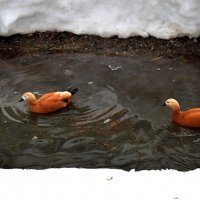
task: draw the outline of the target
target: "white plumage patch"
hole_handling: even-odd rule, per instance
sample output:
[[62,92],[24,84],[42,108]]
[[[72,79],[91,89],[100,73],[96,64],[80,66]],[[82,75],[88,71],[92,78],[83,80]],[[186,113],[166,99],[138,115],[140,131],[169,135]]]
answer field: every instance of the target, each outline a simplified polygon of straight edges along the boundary
[[57,92],[54,94],[58,94],[62,96],[62,95],[66,95],[67,94],[71,95],[71,93],[67,91],[62,91],[64,92]]
[[62,95],[62,92],[55,92],[55,94],[59,94]]

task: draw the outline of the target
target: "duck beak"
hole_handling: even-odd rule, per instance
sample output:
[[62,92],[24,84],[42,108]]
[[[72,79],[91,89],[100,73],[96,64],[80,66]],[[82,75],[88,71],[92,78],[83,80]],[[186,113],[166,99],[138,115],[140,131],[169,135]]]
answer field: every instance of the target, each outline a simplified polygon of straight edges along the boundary
[[166,103],[162,103],[164,104],[161,104],[161,106],[166,106]]
[[25,100],[22,98],[18,101],[21,102]]

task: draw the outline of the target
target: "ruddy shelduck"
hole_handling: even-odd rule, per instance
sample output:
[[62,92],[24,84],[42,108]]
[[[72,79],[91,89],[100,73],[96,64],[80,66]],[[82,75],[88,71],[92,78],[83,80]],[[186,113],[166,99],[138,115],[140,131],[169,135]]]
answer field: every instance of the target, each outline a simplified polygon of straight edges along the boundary
[[60,109],[64,108],[71,103],[72,97],[78,90],[77,88],[73,89],[68,89],[68,91],[59,92],[55,92],[47,93],[42,96],[38,99],[37,100],[35,96],[33,93],[29,92],[27,92],[23,94],[21,99],[20,102],[22,101],[26,101],[28,102],[28,106],[30,111],[36,113],[48,113],[56,111]]
[[174,99],[170,98],[172,99],[167,99],[164,104],[161,105],[164,106],[168,106],[172,111],[172,121],[182,126],[186,127],[195,128],[199,128],[200,126],[200,108],[193,108],[186,111],[182,111],[180,110],[180,106],[178,102]]

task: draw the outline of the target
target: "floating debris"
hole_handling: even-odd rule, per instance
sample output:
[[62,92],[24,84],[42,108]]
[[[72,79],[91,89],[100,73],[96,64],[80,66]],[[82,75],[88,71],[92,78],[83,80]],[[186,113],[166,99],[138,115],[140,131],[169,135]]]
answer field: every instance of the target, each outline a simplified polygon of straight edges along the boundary
[[122,68],[121,66],[115,66],[117,67],[110,65],[108,65],[109,69],[112,69],[110,70],[115,71]]
[[162,68],[157,68],[158,71],[162,70],[160,69]]
[[93,84],[93,82],[88,82],[88,86],[89,85]]
[[70,70],[65,70],[64,72],[65,76],[70,77],[74,76],[74,72]]
[[105,124],[111,121],[111,119],[106,119],[103,123]]
[[37,140],[38,138],[39,137],[35,136],[31,139],[33,140]]
[[151,60],[150,61],[150,62],[159,60],[163,58],[162,56],[155,58]]

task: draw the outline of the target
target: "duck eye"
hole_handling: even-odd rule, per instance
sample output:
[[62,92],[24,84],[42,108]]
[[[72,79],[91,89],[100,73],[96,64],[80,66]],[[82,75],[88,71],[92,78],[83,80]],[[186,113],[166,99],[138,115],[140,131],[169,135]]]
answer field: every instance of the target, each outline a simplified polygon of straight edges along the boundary
[[168,101],[167,103],[169,103]]

